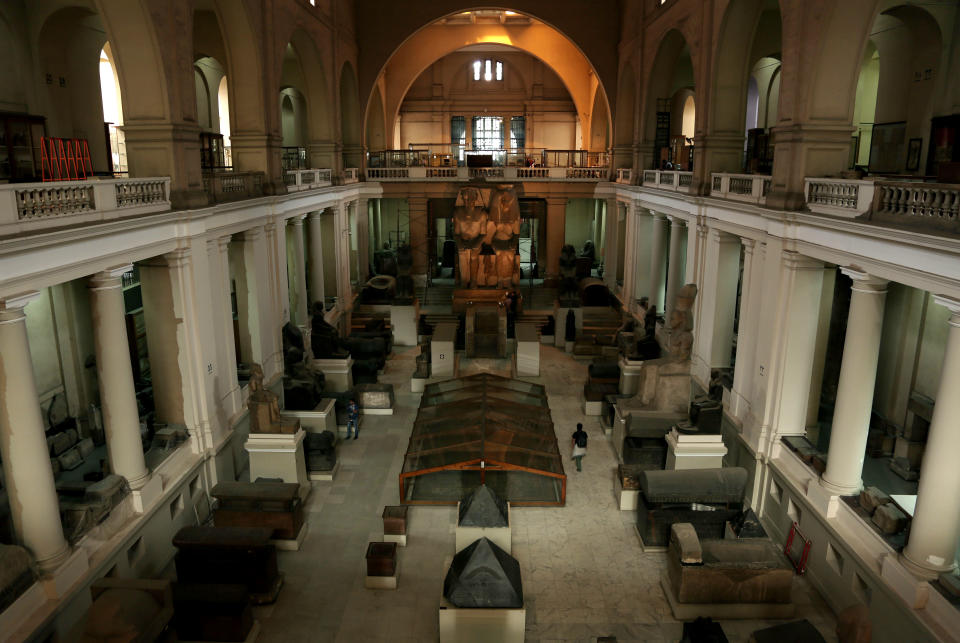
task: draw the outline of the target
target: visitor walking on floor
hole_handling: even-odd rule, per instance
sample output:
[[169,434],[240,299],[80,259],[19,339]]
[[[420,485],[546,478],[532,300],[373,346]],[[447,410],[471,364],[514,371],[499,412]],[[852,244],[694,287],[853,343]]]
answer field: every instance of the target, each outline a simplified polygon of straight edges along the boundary
[[354,399],[350,399],[347,406],[348,419],[347,428],[347,434],[346,439],[350,439],[351,433],[351,427],[353,430],[353,438],[357,439],[359,435],[359,407]]
[[572,459],[576,462],[577,472],[582,471],[581,465],[582,459],[586,452],[588,434],[583,429],[582,423],[577,423],[577,429],[572,435]]

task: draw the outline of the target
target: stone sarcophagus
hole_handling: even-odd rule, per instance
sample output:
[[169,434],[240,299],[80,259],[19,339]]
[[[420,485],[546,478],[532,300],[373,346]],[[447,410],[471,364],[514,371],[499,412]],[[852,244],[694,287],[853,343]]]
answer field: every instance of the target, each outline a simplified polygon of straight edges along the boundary
[[230,584],[192,584],[176,583],[173,587],[173,598],[175,610],[174,623],[178,638],[182,640],[205,641],[245,641],[254,625],[250,598],[244,585]]
[[684,603],[790,603],[794,571],[782,552],[768,539],[729,540],[721,539],[700,539],[691,523],[677,523],[672,526],[667,559],[668,575],[677,600]]
[[178,582],[190,584],[207,584],[212,583],[244,585],[252,602],[256,604],[274,602],[282,584],[282,577],[278,571],[276,550],[271,541],[274,529],[270,527],[211,527],[193,526],[181,528],[173,538],[173,544],[178,550],[175,559]]
[[723,537],[726,522],[735,520],[742,510],[743,497],[747,480],[747,471],[742,468],[714,469],[646,471],[640,472],[640,491],[637,504],[637,528],[644,545],[662,547],[667,545],[671,526],[675,523],[691,523],[701,539],[718,539]]
[[218,506],[214,514],[214,522],[217,527],[268,527],[273,529],[273,539],[296,539],[304,522],[303,505],[299,493],[299,485],[294,483],[266,483],[220,482],[211,490],[211,495],[218,500]]

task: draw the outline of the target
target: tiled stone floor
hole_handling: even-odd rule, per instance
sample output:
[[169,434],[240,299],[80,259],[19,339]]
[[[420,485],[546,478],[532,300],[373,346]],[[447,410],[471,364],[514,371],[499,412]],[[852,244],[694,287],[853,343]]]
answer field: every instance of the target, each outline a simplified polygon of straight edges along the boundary
[[[364,556],[368,541],[382,539],[381,511],[385,504],[398,504],[398,477],[419,398],[408,391],[417,349],[397,349],[380,381],[395,383],[397,402],[394,416],[364,416],[359,439],[341,445],[341,467],[334,482],[316,482],[307,504],[309,533],[300,552],[279,552],[279,563],[287,581],[275,605],[254,609],[262,627],[260,643],[296,642],[437,641],[438,611],[444,561],[454,553],[455,507],[410,507],[408,546],[399,550],[397,591],[364,589]],[[642,552],[634,529],[635,512],[618,512],[612,493],[616,458],[596,419],[583,417],[580,396],[588,367],[552,347],[542,347],[541,376],[534,381],[545,384],[568,476],[566,506],[557,508],[519,508],[512,512],[513,555],[520,561],[527,614],[527,641],[592,641],[599,636],[616,635],[619,641],[678,641],[683,625],[674,619],[658,582],[666,554]],[[796,578],[794,593],[799,618],[808,618],[829,641],[835,641],[833,613],[804,579]],[[591,437],[581,474],[569,459],[569,435],[580,420]],[[721,622],[730,641],[746,641],[752,631],[775,623],[751,620]]]

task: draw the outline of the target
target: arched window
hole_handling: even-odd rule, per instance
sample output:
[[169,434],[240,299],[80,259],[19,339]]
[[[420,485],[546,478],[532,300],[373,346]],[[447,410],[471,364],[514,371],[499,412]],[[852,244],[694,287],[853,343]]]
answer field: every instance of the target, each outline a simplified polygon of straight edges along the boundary
[[491,59],[475,60],[472,66],[472,77],[474,81],[479,81],[490,82],[494,81],[503,82],[503,63],[500,61],[495,61]]
[[225,166],[232,167],[232,159],[230,141],[230,122],[227,81],[226,76],[223,76],[220,81],[218,92],[218,111],[220,132],[223,136],[224,156]]

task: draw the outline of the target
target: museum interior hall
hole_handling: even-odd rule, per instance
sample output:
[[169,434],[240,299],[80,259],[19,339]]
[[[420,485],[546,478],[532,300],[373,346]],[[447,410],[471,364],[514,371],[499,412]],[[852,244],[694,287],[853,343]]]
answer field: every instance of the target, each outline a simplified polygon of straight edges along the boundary
[[2,0],[0,18],[0,642],[373,642],[960,642],[960,0],[518,0],[489,4],[444,0]]

